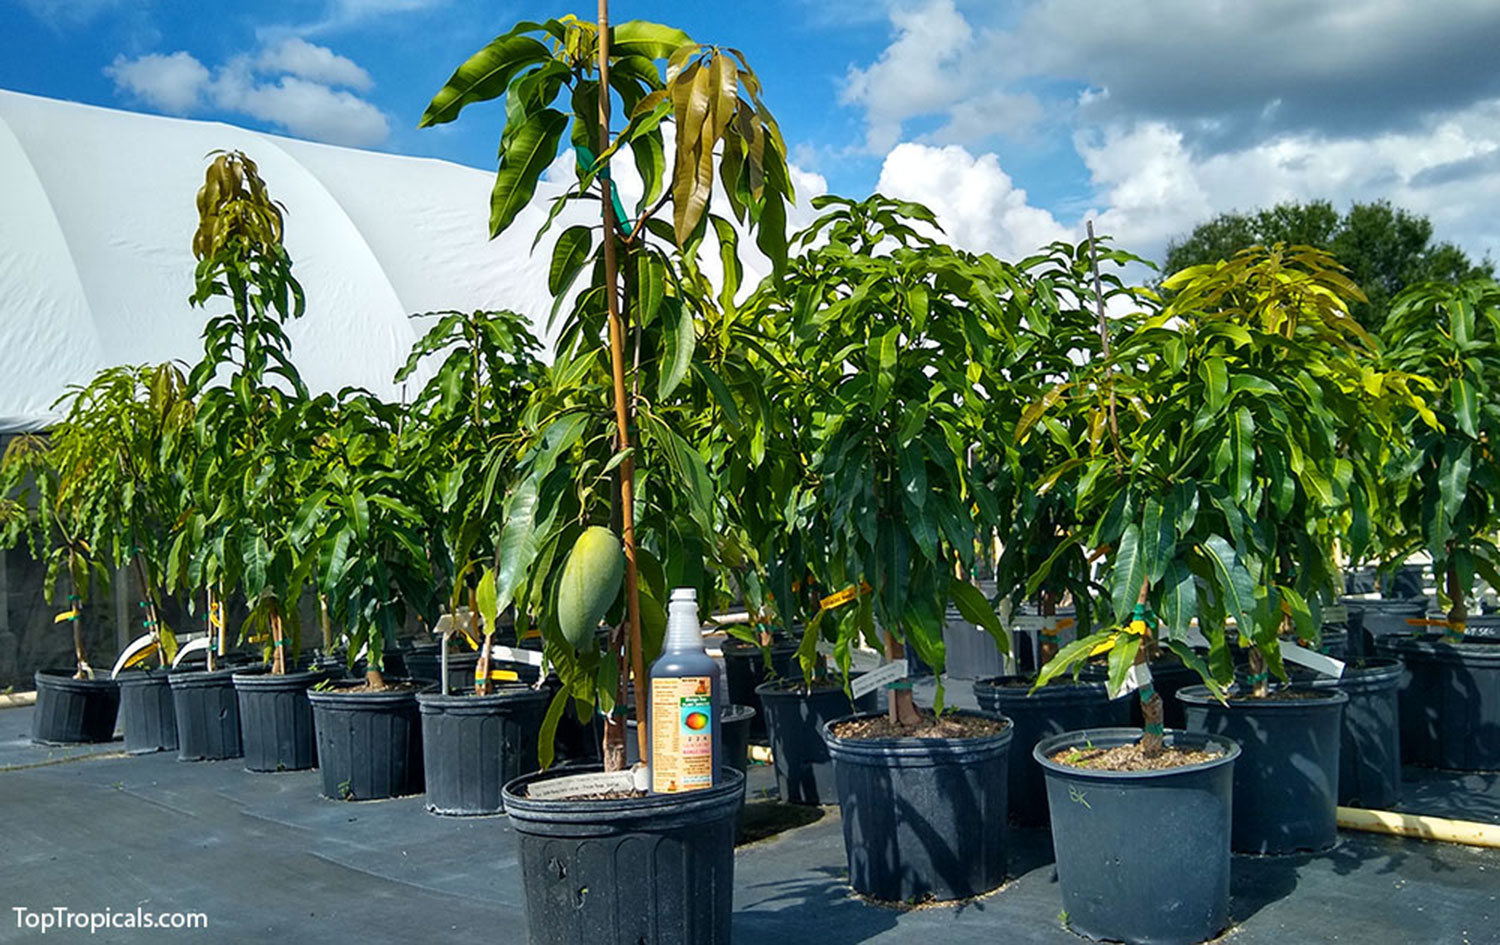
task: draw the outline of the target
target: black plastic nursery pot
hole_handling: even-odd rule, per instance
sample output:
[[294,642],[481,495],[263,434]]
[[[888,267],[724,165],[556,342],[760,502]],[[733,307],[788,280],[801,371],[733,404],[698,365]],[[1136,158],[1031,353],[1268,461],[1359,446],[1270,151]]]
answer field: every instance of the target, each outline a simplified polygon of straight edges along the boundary
[[1130,699],[1109,700],[1105,683],[1058,679],[1032,694],[1029,690],[1033,680],[1022,677],[1010,676],[975,681],[974,690],[980,709],[1010,718],[1014,729],[1008,769],[1008,800],[1010,821],[1020,826],[1039,827],[1048,824],[1045,776],[1043,770],[1031,757],[1031,749],[1039,740],[1067,731],[1128,726],[1130,719]]
[[120,721],[123,728],[126,751],[132,754],[142,754],[178,750],[178,738],[174,701],[168,670],[156,669],[147,671],[129,670],[116,677],[120,695]]
[[551,693],[521,685],[505,685],[486,695],[440,693],[432,689],[416,694],[421,716],[426,808],[433,813],[458,816],[496,814],[503,811],[502,788],[509,781],[538,769],[538,735]]
[[978,895],[998,887],[1004,880],[1008,781],[1006,775],[1014,731],[1008,719],[991,713],[959,712],[959,716],[986,718],[1006,723],[1003,732],[974,738],[841,738],[833,731],[840,723],[873,717],[865,713],[826,723],[821,729],[834,765],[851,887],[860,894],[890,902],[946,901]]
[[268,772],[303,770],[317,766],[317,747],[308,689],[326,678],[324,672],[313,670],[272,676],[269,672],[237,672],[233,676],[239,711],[245,768],[253,772]]
[[1347,597],[1340,600],[1346,607],[1349,617],[1348,624],[1350,632],[1348,653],[1358,656],[1376,655],[1387,637],[1411,635],[1414,628],[1409,621],[1424,619],[1430,603],[1425,597],[1405,598],[1367,598]]
[[1065,733],[1040,740],[1031,755],[1045,771],[1057,875],[1068,927],[1092,938],[1158,945],[1187,945],[1213,938],[1228,925],[1231,860],[1230,841],[1233,816],[1233,774],[1241,749],[1228,738],[1167,730],[1166,742],[1174,747],[1222,753],[1219,757],[1196,764],[1153,771],[1113,771],[1075,767],[1050,760],[1058,752],[1079,747],[1112,748],[1140,740],[1140,729],[1108,728]]
[[307,694],[313,710],[322,796],[337,800],[369,800],[418,794],[424,790],[420,714],[415,690],[405,680],[386,679],[393,688],[374,691],[351,691],[347,689],[309,690]]
[[1384,651],[1399,658],[1407,669],[1400,688],[1400,743],[1404,762],[1421,766],[1466,771],[1500,771],[1500,641],[1480,637],[1471,642],[1447,643],[1436,634],[1410,638],[1387,638]]
[[65,669],[40,669],[33,674],[37,697],[32,717],[31,736],[33,742],[45,745],[106,742],[113,739],[120,703],[120,690],[115,680],[106,678],[74,679],[74,671]]
[[1350,696],[1343,713],[1338,792],[1338,802],[1341,806],[1387,809],[1399,802],[1401,794],[1401,760],[1398,697],[1404,667],[1399,660],[1382,658],[1349,661],[1339,679],[1298,670],[1293,680],[1319,688],[1337,688]]
[[1226,737],[1240,744],[1242,755],[1234,770],[1234,814],[1232,844],[1235,853],[1278,854],[1329,849],[1337,840],[1336,816],[1342,736],[1342,714],[1350,696],[1338,689],[1293,688],[1267,699],[1232,697],[1226,706],[1213,697],[1205,686],[1194,686],[1179,691],[1176,698],[1185,705],[1188,731]]
[[871,692],[852,702],[841,687],[831,683],[819,684],[809,690],[800,681],[778,680],[761,684],[755,689],[762,705],[779,793],[782,801],[789,803],[815,805],[836,803],[838,796],[834,771],[822,730],[824,723],[857,713],[876,711],[878,694]]
[[771,666],[768,674],[763,650],[757,645],[729,637],[721,646],[725,671],[727,699],[730,704],[748,706],[756,710],[756,715],[751,718],[751,737],[761,739],[766,737],[766,727],[760,699],[756,691],[758,686],[769,679],[786,679],[801,678],[801,670],[795,659],[798,645],[795,641],[777,640],[770,645]]
[[[475,682],[474,676],[480,657],[479,651],[450,647],[447,686],[448,692],[472,690]],[[435,645],[419,645],[405,654],[407,672],[413,680],[437,682],[442,674],[440,647]]]
[[[529,784],[557,776],[554,772],[531,773],[505,785],[504,805],[518,838],[530,945],[728,945],[731,939],[736,821],[744,796],[744,774],[723,768],[720,783],[706,790],[610,800],[536,799],[525,796]],[[595,767],[560,772],[565,774],[600,770]]]
[[233,677],[238,670],[234,667],[211,671],[172,671],[168,678],[172,689],[178,732],[178,759],[182,761],[218,760],[241,757],[243,753],[238,702]]

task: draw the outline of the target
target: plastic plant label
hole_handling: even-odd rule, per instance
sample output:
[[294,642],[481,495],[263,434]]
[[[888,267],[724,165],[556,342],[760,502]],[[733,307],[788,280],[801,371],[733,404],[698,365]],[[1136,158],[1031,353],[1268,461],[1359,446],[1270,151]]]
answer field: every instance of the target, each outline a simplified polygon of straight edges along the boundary
[[1348,619],[1348,608],[1342,604],[1335,606],[1327,606],[1322,609],[1322,619],[1325,624],[1336,624],[1345,623]]
[[568,776],[531,783],[527,789],[527,796],[536,799],[564,799],[620,792],[646,791],[649,786],[649,773],[643,765],[633,769],[619,772],[596,773]]
[[706,676],[657,677],[651,680],[651,788],[654,793],[674,793],[705,789],[712,786],[714,770],[713,744],[714,740],[713,680]]
[[1152,676],[1148,664],[1142,663],[1131,664],[1126,674],[1119,690],[1110,694],[1110,699],[1117,699],[1136,691],[1152,682]]
[[[519,681],[519,675],[513,671],[508,670],[496,669],[489,672],[489,679],[493,681]],[[474,678],[476,682],[484,681],[484,674],[476,667]]]
[[1068,629],[1074,626],[1076,622],[1075,618],[1069,617],[1026,615],[1013,617],[1011,624],[1012,629],[1020,631],[1042,633],[1057,632]]
[[1283,639],[1280,643],[1281,658],[1298,664],[1334,678],[1340,678],[1345,668],[1345,663],[1331,657],[1312,651]]
[[905,659],[884,664],[852,681],[851,690],[855,699],[859,698],[868,693],[880,687],[899,680],[908,675],[909,668]]
[[508,662],[525,664],[539,667],[543,665],[545,657],[543,652],[521,648],[515,648],[493,644],[490,651],[491,658]]

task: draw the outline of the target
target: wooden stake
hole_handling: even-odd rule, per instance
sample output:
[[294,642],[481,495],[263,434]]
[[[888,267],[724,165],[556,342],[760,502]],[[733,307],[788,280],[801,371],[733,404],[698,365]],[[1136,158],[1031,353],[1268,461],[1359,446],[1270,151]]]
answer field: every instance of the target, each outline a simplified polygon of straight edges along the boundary
[[[630,407],[626,394],[624,354],[624,333],[618,289],[618,267],[612,181],[607,171],[600,174],[606,300],[613,379],[614,408],[618,432],[618,449],[622,451],[630,448],[629,422]],[[639,719],[639,704],[649,697],[646,690],[640,630],[640,606],[633,513],[633,459],[627,456],[619,466],[619,493],[622,516],[622,542],[626,559],[627,630],[626,650],[637,697],[637,733],[640,756],[644,760],[649,756],[649,732]],[[609,64],[610,33],[608,0],[598,0],[599,119],[599,154],[606,153],[611,142],[610,119]],[[606,721],[606,744],[623,743],[620,731],[611,739],[611,729],[623,727],[617,714]],[[617,709],[625,704],[626,673],[621,671],[616,694]],[[617,760],[606,750],[606,770],[623,769],[623,750]]]

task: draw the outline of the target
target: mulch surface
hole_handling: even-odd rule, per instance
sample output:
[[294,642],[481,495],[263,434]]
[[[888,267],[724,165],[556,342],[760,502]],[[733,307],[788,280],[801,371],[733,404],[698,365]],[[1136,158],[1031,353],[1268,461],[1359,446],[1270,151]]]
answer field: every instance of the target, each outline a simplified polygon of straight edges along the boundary
[[1215,751],[1189,750],[1167,747],[1162,754],[1155,757],[1146,757],[1138,742],[1106,749],[1080,747],[1060,751],[1049,757],[1054,762],[1066,766],[1096,770],[1123,771],[1142,771],[1163,770],[1208,762],[1223,757],[1223,753]]
[[834,726],[832,732],[840,738],[851,739],[902,738],[952,739],[977,738],[998,734],[1006,729],[1006,723],[981,717],[948,714],[938,717],[929,711],[920,710],[921,722],[915,727],[907,728],[891,722],[885,715],[847,721]]

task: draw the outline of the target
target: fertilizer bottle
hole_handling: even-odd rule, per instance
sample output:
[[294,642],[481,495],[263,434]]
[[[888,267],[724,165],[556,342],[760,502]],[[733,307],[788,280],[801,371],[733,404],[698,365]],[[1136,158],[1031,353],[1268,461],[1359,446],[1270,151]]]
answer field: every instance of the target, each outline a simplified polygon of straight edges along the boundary
[[676,588],[671,596],[663,654],[651,668],[649,706],[651,790],[655,793],[674,793],[709,788],[718,782],[722,751],[720,724],[723,696],[718,665],[705,651],[700,630],[695,588]]

